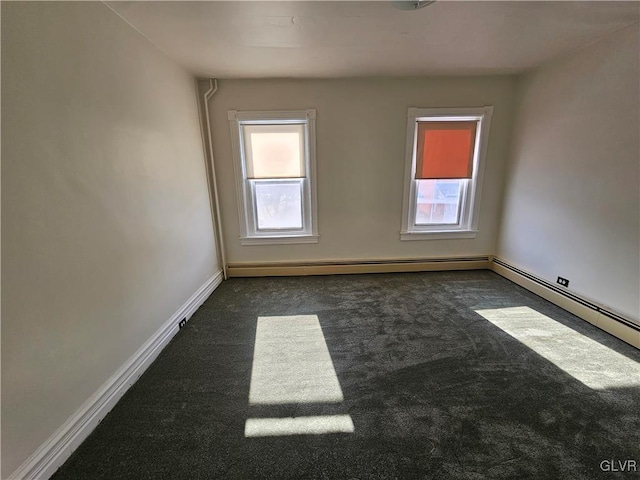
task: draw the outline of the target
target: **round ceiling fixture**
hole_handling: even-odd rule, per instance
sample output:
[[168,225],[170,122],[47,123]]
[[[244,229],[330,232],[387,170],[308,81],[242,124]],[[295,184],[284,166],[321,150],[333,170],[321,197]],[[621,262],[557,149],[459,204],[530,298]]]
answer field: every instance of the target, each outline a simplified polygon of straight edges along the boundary
[[437,0],[411,0],[409,1],[394,1],[393,3],[396,8],[403,10],[414,10],[426,7],[434,3]]

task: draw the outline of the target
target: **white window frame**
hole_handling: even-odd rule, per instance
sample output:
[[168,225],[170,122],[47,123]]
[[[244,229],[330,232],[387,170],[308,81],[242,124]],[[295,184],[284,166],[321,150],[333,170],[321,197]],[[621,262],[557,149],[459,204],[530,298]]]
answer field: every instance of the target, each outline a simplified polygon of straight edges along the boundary
[[[238,202],[238,211],[240,226],[240,245],[292,244],[299,243],[317,243],[319,238],[317,231],[317,193],[316,182],[315,125],[316,113],[314,109],[289,111],[243,111],[229,110],[228,115],[230,126]],[[247,174],[242,125],[282,125],[285,124],[303,124],[305,140],[305,177],[300,181],[302,208],[302,228],[293,230],[277,229],[267,230],[258,228],[255,206],[254,188],[257,182],[296,183],[294,179],[286,178],[248,179]]]
[[[486,153],[493,110],[492,106],[466,108],[418,108],[412,107],[408,109],[407,126],[402,223],[400,233],[400,240],[421,240],[475,238],[477,233]],[[417,180],[415,180],[416,162],[416,140],[419,121],[436,121],[478,121],[474,154],[472,179],[464,179],[461,191],[461,209],[458,224],[446,225],[416,225],[417,195]]]

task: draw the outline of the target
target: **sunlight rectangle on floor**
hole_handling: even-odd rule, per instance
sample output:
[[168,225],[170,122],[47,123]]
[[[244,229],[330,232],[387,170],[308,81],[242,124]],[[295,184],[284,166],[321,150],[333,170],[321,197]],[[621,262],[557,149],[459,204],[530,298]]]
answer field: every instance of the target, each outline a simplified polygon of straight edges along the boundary
[[590,388],[599,390],[613,388],[640,386],[640,364],[632,359],[553,319],[525,306],[504,308],[475,310],[477,313],[552,363]]
[[255,418],[247,419],[245,426],[245,437],[258,437],[315,434],[342,433],[354,433],[354,425],[350,415],[327,415],[325,416],[291,417],[283,418]]
[[295,315],[293,316],[280,316],[258,317],[249,396],[249,405],[271,405],[293,403],[335,403],[343,401],[343,395],[317,315]]

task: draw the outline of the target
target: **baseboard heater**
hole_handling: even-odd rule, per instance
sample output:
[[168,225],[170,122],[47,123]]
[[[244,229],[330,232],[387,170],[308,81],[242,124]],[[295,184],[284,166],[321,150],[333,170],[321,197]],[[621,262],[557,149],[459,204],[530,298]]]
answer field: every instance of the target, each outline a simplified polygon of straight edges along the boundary
[[372,260],[349,260],[298,262],[256,263],[237,263],[228,265],[228,277],[282,276],[374,273],[394,273],[428,271],[467,270],[490,269],[491,256],[484,256],[435,258],[425,259],[394,259]]
[[[623,325],[639,333],[640,335],[640,326],[632,320],[625,318],[620,315],[597,304],[573,293],[565,290],[547,281],[520,269],[503,261],[498,258],[493,258],[491,264],[499,266],[527,279],[532,282],[552,291],[557,294],[582,306],[593,311],[594,313],[602,315]],[[591,323],[595,323],[590,320],[586,319]],[[497,269],[491,268],[495,271]]]

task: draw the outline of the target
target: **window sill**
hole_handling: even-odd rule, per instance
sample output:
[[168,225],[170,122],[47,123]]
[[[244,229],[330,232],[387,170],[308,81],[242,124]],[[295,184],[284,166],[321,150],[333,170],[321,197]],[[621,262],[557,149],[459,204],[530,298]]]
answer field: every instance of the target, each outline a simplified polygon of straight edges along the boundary
[[282,236],[244,237],[240,237],[240,243],[244,246],[256,245],[303,244],[318,243],[319,239],[319,235],[292,235],[288,236],[284,235]]
[[442,231],[420,232],[400,232],[400,240],[403,241],[436,240],[455,239],[471,239],[476,238],[477,232],[476,230],[462,230],[458,231]]

